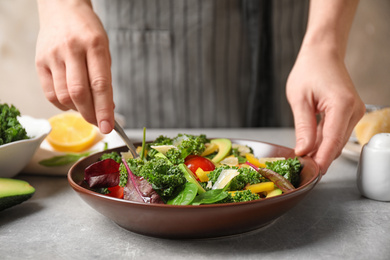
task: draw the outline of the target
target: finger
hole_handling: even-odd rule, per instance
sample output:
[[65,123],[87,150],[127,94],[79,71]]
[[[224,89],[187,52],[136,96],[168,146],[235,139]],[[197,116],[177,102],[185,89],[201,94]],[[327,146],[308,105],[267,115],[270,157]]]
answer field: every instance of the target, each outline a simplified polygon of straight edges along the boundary
[[338,157],[346,141],[346,135],[348,132],[348,126],[351,116],[351,112],[346,109],[338,108],[333,108],[328,111],[326,111],[323,120],[322,136],[323,136],[317,151],[313,157],[319,166],[323,174],[327,173],[328,168],[334,159]]
[[111,69],[110,71],[111,64],[110,55],[108,49],[101,45],[97,45],[90,49],[87,53],[87,62],[90,85],[92,91],[92,95],[98,126],[101,132],[105,134],[111,132],[114,126],[114,110],[113,93],[111,83]]
[[76,106],[74,105],[73,101],[70,96],[67,86],[66,75],[66,70],[65,63],[61,62],[57,63],[55,63],[52,67],[52,71],[54,88],[57,98],[60,104],[65,107],[69,109],[77,110]]
[[97,125],[97,123],[94,106],[91,90],[89,86],[88,72],[86,62],[86,58],[84,52],[78,51],[75,49],[70,49],[67,55],[67,65],[66,69],[67,83],[68,91],[73,103],[77,109],[87,122]]
[[310,156],[314,158],[314,157],[318,150],[323,139],[323,131],[324,119],[324,115],[322,114],[320,115],[318,115],[318,122],[316,132],[316,138],[315,143],[312,149],[308,154]]
[[305,100],[299,101],[293,101],[291,105],[294,117],[296,140],[295,153],[299,156],[305,155],[312,150],[315,144],[316,136],[316,124],[315,109],[310,103]]
[[51,72],[49,68],[48,67],[37,64],[37,73],[39,77],[40,83],[46,98],[46,99],[54,105],[61,110],[67,110],[70,109],[66,107],[61,104],[57,98],[56,91],[55,93],[54,85]]

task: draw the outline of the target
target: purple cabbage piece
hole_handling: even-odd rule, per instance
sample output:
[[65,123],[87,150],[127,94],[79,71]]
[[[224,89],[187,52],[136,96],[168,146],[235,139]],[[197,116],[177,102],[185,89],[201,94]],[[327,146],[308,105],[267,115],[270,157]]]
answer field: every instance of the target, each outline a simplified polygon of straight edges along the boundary
[[121,165],[112,159],[106,159],[92,164],[85,169],[84,179],[88,184],[90,188],[105,188],[117,186],[119,183],[119,166]]

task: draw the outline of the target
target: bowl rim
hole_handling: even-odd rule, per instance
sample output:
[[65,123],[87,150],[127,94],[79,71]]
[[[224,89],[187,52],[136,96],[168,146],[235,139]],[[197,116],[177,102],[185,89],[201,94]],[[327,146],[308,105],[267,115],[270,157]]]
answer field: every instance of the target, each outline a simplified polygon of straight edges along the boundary
[[[22,118],[34,121],[35,122],[40,122],[43,124],[41,133],[38,135],[31,137],[27,138],[29,139],[24,139],[11,142],[6,144],[0,145],[0,150],[6,148],[6,147],[18,144],[39,141],[45,137],[50,133],[51,129],[51,127],[49,121],[45,119],[41,118],[36,118],[31,116],[25,115],[21,115],[23,116],[18,116],[18,119]],[[23,126],[26,130],[27,126]]]
[[[315,168],[315,174],[304,184],[295,189],[294,191],[277,196],[269,198],[264,198],[259,200],[255,200],[244,202],[228,203],[212,204],[190,205],[178,205],[158,204],[154,204],[131,201],[112,197],[101,194],[88,189],[81,186],[74,181],[72,177],[72,173],[76,167],[91,156],[96,156],[99,154],[106,153],[115,150],[126,149],[126,146],[117,147],[95,153],[76,162],[69,170],[67,176],[68,181],[71,187],[77,192],[81,194],[100,198],[104,200],[117,202],[135,206],[144,207],[151,207],[169,209],[169,208],[176,209],[195,209],[206,208],[225,207],[229,207],[241,205],[248,205],[260,203],[264,203],[266,201],[282,200],[297,196],[304,192],[313,188],[321,179],[322,175],[318,165],[310,156],[296,156],[300,161],[305,160],[313,161],[311,162]],[[232,142],[237,141],[244,141],[255,142],[282,148],[287,149],[293,150],[294,149],[285,146],[274,144],[267,142],[260,141],[247,139],[237,138],[229,138]],[[214,139],[213,137],[208,139]]]

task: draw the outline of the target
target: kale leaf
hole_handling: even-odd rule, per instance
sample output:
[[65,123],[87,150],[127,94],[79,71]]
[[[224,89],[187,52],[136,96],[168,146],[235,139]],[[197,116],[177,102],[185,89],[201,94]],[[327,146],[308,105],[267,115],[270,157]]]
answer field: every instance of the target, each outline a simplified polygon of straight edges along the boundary
[[0,104],[0,145],[6,144],[12,142],[29,138],[25,129],[20,123],[17,118],[20,114],[20,112],[15,106],[6,104]]
[[104,153],[99,159],[100,161],[103,160],[108,159],[112,159],[118,163],[121,163],[121,155],[117,152],[113,151],[115,152],[108,153]]
[[298,187],[300,180],[300,174],[302,166],[299,160],[295,157],[294,159],[290,158],[289,158],[285,160],[280,160],[272,162],[266,162],[266,168],[278,173],[288,180],[294,187]]
[[242,190],[247,184],[254,184],[262,182],[267,180],[259,173],[251,168],[243,167],[239,168],[234,166],[222,166],[217,168],[213,171],[208,174],[209,180],[214,185],[222,171],[226,169],[237,169],[239,173],[239,175],[238,175],[232,179],[227,190],[234,191],[238,190]]
[[252,193],[250,190],[240,190],[242,191],[238,191],[234,192],[234,194],[229,193],[228,197],[224,199],[221,203],[232,203],[249,201],[256,200],[260,199],[260,196],[257,194]]
[[166,156],[173,164],[177,165],[181,163],[184,163],[185,159],[188,155],[198,155],[202,154],[206,147],[205,146],[206,142],[207,143],[211,141],[204,135],[198,135],[200,136],[185,134],[179,134],[173,139],[163,136],[159,136],[156,140],[151,143],[149,143],[147,147],[148,151],[147,159],[149,160],[155,157],[158,152],[150,147],[152,146],[167,145],[173,145],[177,147],[177,149],[171,149],[167,151]]
[[[143,161],[139,159],[132,159],[126,160],[129,166],[134,175],[143,177],[151,184],[153,189],[166,201],[179,189],[187,182],[182,172],[178,166],[170,164],[166,159],[157,157],[147,161]],[[126,185],[127,181],[127,174],[123,163],[120,167],[120,186]]]

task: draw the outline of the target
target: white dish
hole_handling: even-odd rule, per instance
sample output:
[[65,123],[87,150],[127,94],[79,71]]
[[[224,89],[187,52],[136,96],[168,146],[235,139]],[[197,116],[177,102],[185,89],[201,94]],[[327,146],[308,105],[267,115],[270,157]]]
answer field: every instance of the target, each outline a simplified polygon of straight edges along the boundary
[[[58,156],[62,156],[67,154],[62,152],[55,151],[45,139],[41,144],[39,148],[36,152],[31,160],[26,166],[23,170],[23,173],[32,174],[50,175],[65,176],[67,175],[70,168],[75,162],[60,166],[44,166],[39,163],[43,160],[49,159]],[[113,130],[111,133],[99,138],[102,139],[89,149],[81,153],[89,152],[92,154],[97,152],[104,151],[106,144],[108,149],[114,148],[125,145],[124,143],[117,133]]]
[[15,176],[22,171],[22,170],[29,162],[40,145],[51,130],[50,124],[47,120],[43,119],[36,119],[32,117],[28,116],[17,117],[21,125],[26,129],[27,135],[32,138],[13,142],[6,144],[0,146],[0,177],[7,178],[11,178]]

